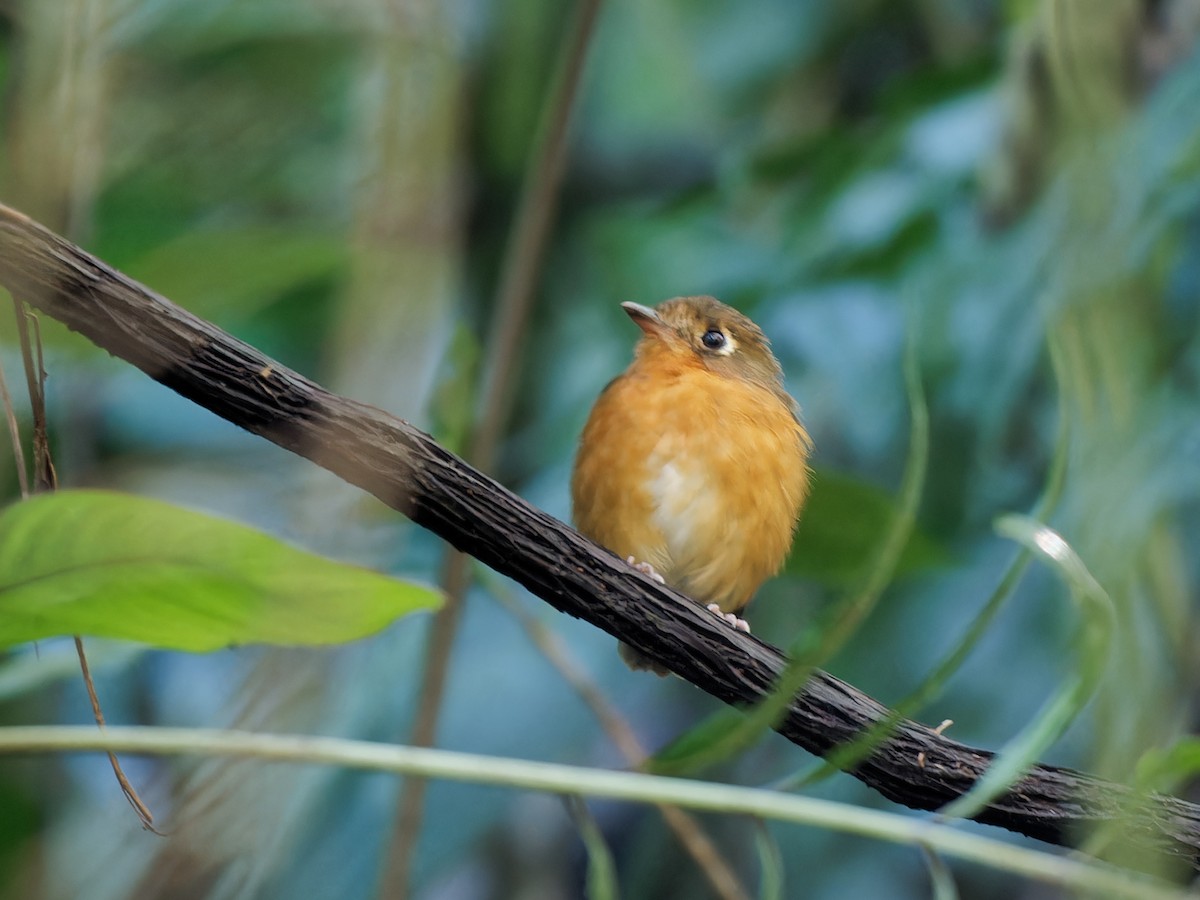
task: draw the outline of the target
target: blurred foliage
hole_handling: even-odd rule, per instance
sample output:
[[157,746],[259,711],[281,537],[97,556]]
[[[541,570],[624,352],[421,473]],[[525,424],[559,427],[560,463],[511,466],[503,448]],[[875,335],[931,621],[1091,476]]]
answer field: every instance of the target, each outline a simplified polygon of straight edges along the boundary
[[[795,553],[788,562],[787,573],[799,577],[813,579],[839,587],[850,587],[862,579],[863,573],[897,509],[889,494],[865,481],[836,472],[820,470],[814,474],[814,488],[797,531],[797,544],[805,548],[805,553]],[[911,536],[898,560],[896,575],[909,575],[920,570],[948,562],[947,551],[928,535],[918,531]]]
[[[929,466],[916,527],[887,591],[829,666],[887,704],[903,699],[960,640],[1016,553],[990,529],[997,515],[1030,510],[1044,490],[1062,417],[1071,425],[1063,500],[1052,521],[1115,603],[1116,628],[1097,696],[1046,756],[1132,783],[1139,767],[1192,793],[1193,753],[1169,749],[1198,726],[1196,592],[1200,570],[1200,65],[1193,53],[1200,11],[1195,0],[976,0],[661,2],[604,5],[573,124],[570,161],[523,351],[514,411],[494,474],[540,506],[566,518],[569,459],[591,400],[627,362],[635,334],[617,303],[709,292],[746,310],[770,335],[816,444],[817,486],[790,563],[749,611],[757,634],[791,647],[860,580],[896,509],[911,424],[901,365],[906,339],[915,339],[930,418]],[[488,4],[321,0],[193,3],[175,0],[9,0],[0,7],[0,75],[4,80],[1,196],[164,294],[316,378],[406,416],[459,446],[467,433],[509,224],[568,10],[532,0]],[[0,897],[372,896],[392,828],[397,784],[383,777],[241,763],[126,761],[169,838],[141,833],[100,758],[7,762],[0,774]],[[63,483],[128,489],[238,518],[317,551],[420,580],[435,581],[444,548],[372,501],[226,425],[45,322],[53,446]],[[96,681],[110,721],[245,727],[404,740],[415,699],[427,621],[417,616],[341,650],[97,653]],[[580,897],[606,845],[624,898],[709,896],[696,865],[652,810],[592,802],[584,836],[558,800],[435,782],[430,791],[413,887],[420,898]],[[591,712],[484,587],[474,588],[453,657],[438,744],[450,748],[586,764],[625,765]],[[955,739],[998,748],[1020,731],[1071,673],[1074,620],[1055,580],[1035,571],[1024,579],[919,719],[953,719]],[[777,853],[753,824],[709,815],[702,823],[749,890],[816,898],[929,896],[931,874],[921,854],[841,835],[771,825]],[[682,683],[625,672],[608,637],[522,598],[628,717],[647,748],[659,749],[720,706]],[[0,658],[0,723],[90,720],[83,689],[53,641]],[[769,734],[713,774],[742,783],[776,782],[813,765],[800,750]],[[948,867],[962,897],[1019,896],[1017,881],[959,865]],[[842,775],[804,790],[873,807],[886,802]],[[17,378],[7,328],[4,370]]]

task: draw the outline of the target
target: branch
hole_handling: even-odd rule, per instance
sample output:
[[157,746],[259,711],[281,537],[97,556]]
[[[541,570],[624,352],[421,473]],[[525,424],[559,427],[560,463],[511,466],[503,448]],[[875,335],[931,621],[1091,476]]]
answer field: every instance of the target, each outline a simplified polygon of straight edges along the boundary
[[[560,611],[582,619],[619,638],[713,696],[733,705],[749,705],[766,697],[786,664],[781,652],[752,636],[732,629],[686,597],[654,581],[469,466],[416,428],[375,408],[333,394],[131,280],[17,212],[0,205],[0,285],[182,395],[234,423],[312,461],[360,487],[500,573],[509,576]],[[1062,767],[1038,766],[973,818],[1062,846],[1104,823],[1118,826],[1126,846],[1180,858],[1194,868],[1200,867],[1200,807],[1171,797],[1139,795],[1127,787]],[[913,721],[901,720],[886,739],[850,773],[889,799],[918,810],[936,810],[968,791],[992,760],[991,752],[965,746]],[[821,757],[854,740],[889,715],[886,707],[831,675],[818,671],[792,703],[776,730],[797,745]]]

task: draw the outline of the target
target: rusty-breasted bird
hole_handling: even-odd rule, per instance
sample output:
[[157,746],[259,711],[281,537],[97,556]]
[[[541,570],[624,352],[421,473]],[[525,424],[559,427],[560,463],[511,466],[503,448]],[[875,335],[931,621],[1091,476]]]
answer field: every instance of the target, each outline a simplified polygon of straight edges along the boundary
[[[808,492],[810,439],[800,421],[798,405],[784,389],[781,369],[762,330],[740,312],[708,296],[673,298],[652,309],[632,302],[621,305],[642,331],[631,366],[602,391],[583,430],[572,479],[573,517],[579,531],[748,631],[739,615],[762,583],[779,570],[789,551],[798,517]],[[621,656],[633,667],[664,671],[624,644]]]

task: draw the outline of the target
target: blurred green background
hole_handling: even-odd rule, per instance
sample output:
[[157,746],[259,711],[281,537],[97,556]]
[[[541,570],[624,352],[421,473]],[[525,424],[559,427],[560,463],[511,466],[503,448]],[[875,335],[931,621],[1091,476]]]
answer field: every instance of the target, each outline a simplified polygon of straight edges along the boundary
[[[1139,759],[1197,729],[1196,583],[1200,577],[1200,62],[1193,52],[1200,14],[1196,0],[753,0],[743,3],[615,0],[600,6],[576,103],[556,212],[534,286],[491,474],[562,519],[575,440],[595,394],[627,364],[636,332],[617,304],[709,292],[749,313],[770,336],[816,443],[816,492],[787,571],[763,590],[749,614],[757,634],[785,647],[861,584],[895,508],[911,432],[901,360],[911,341],[930,410],[930,445],[915,534],[891,584],[828,668],[887,704],[900,701],[958,643],[1018,552],[991,529],[996,515],[1035,509],[1057,453],[1067,465],[1063,493],[1050,518],[1114,600],[1117,625],[1100,693],[1046,759],[1130,782]],[[465,448],[496,333],[496,299],[527,165],[576,12],[573,6],[529,0],[8,0],[0,5],[2,198],[156,290],[330,387],[412,420],[458,450]],[[10,760],[0,765],[0,897],[398,897],[387,877],[400,784],[385,776],[223,761],[125,759],[168,837],[142,833],[100,756]],[[432,583],[441,577],[445,547],[370,498],[201,410],[44,320],[55,458],[63,484],[116,487],[227,515],[319,552]],[[513,605],[549,631],[654,751],[720,706],[683,682],[625,671],[608,636],[562,616],[493,575],[472,586],[449,660],[438,747],[613,768],[627,764],[590,709],[530,637]],[[88,642],[109,722],[242,727],[406,742],[420,697],[429,616],[416,616],[367,641],[323,651],[244,648],[196,656]],[[413,858],[412,897],[457,899],[582,897],[587,860],[578,828],[558,798],[435,782]],[[1070,673],[1078,617],[1062,584],[1035,566],[938,697],[916,715],[968,744],[1001,747]],[[774,824],[788,897],[929,897],[931,876],[916,850]],[[615,857],[625,898],[707,898],[714,890],[654,810],[606,801],[589,805]],[[91,721],[69,639],[0,657],[0,723]],[[706,776],[762,785],[812,767],[814,759],[769,734]],[[758,826],[742,818],[700,817],[750,897],[759,891]],[[962,897],[1048,897],[1052,892],[979,867],[952,867]],[[844,775],[805,790],[867,807],[896,808]],[[2,325],[8,379],[20,377],[11,327]]]

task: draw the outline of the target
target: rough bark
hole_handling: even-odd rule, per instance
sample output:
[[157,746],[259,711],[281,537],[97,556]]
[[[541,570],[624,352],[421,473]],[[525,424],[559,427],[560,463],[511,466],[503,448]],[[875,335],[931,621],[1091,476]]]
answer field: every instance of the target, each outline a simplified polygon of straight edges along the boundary
[[[560,611],[584,619],[658,661],[689,682],[729,704],[752,704],[769,693],[787,661],[779,650],[731,628],[679,594],[630,568],[617,558],[468,465],[411,425],[372,407],[333,394],[140,285],[13,210],[0,206],[0,283],[16,297],[60,321],[199,405],[338,474],[504,575],[509,576]],[[975,816],[976,820],[1064,846],[1096,825],[1113,823],[1124,846],[1166,854],[1200,868],[1200,806],[1166,796],[1139,797],[1126,787],[1065,768],[1039,765]],[[918,810],[936,810],[966,792],[990,763],[992,753],[963,745],[917,723],[901,719],[888,738],[850,772],[891,800]],[[816,672],[776,729],[795,744],[824,757],[888,717],[887,708],[828,673]]]

